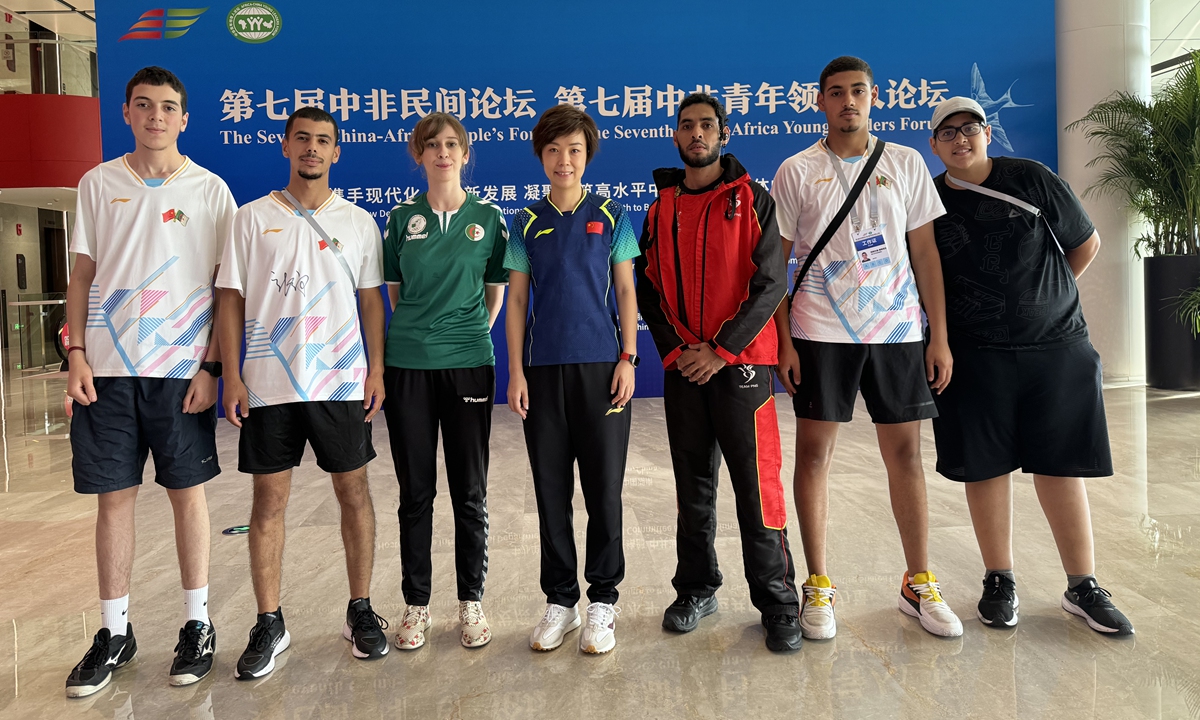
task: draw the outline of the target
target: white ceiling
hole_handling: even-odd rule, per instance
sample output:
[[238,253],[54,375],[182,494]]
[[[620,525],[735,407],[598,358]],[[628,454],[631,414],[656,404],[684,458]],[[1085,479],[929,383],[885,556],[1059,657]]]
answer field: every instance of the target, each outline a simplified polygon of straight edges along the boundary
[[77,192],[76,188],[52,187],[43,188],[8,188],[0,190],[0,204],[8,204],[62,211],[74,212],[76,204]]
[[1172,59],[1190,50],[1200,49],[1200,0],[1150,0],[1151,20],[1151,65]]
[[34,22],[70,39],[95,40],[96,36],[94,0],[0,0],[0,9],[14,12],[29,21]]

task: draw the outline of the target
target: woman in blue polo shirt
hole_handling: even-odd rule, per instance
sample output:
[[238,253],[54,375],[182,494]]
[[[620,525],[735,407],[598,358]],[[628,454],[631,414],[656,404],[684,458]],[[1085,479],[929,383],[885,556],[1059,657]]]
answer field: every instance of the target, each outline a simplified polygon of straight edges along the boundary
[[587,623],[580,637],[580,650],[601,654],[614,648],[617,587],[624,575],[621,495],[628,445],[636,352],[637,312],[632,259],[640,254],[632,225],[617,202],[584,192],[580,180],[597,147],[599,136],[594,120],[574,106],[560,104],[542,114],[533,132],[533,147],[552,186],[549,195],[515,215],[505,259],[510,285],[506,330],[509,353],[509,407],[523,418],[539,514],[541,549],[541,584],[548,606],[529,639],[533,650],[552,650],[560,645],[564,635],[582,624],[576,605],[580,597],[572,515],[575,461],[588,513],[585,579],[589,582]]

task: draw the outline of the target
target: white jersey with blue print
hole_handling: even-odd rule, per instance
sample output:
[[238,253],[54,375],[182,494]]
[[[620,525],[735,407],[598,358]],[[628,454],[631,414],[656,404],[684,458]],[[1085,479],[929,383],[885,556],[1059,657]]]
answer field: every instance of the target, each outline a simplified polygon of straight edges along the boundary
[[189,379],[196,374],[207,353],[212,325],[213,274],[227,242],[237,206],[226,184],[219,177],[188,159],[166,179],[146,181],[137,175],[124,156],[101,164],[84,174],[79,183],[75,224],[69,250],[92,258],[97,268],[89,293],[87,324],[83,330],[72,328],[71,344],[85,346],[87,360],[96,377],[147,377]]
[[339,249],[353,275],[353,281],[335,255],[313,227],[276,192],[243,206],[237,213],[216,286],[238,290],[245,299],[245,357],[242,374],[252,408],[294,402],[363,400],[367,363],[355,291],[375,292],[382,283],[381,233],[374,219],[363,209],[333,194],[312,215]]
[[[887,251],[864,258],[862,247],[855,249],[852,220],[848,216],[810,268],[792,302],[790,321],[791,337],[830,343],[880,344],[922,341],[923,333],[921,307],[908,252],[906,234],[946,213],[923,157],[912,148],[888,142],[873,174],[854,205],[864,229],[870,226],[870,194],[876,192],[879,224]],[[823,140],[783,161],[770,188],[776,203],[781,237],[794,243],[794,253],[800,267],[847,197]],[[851,161],[839,160],[848,184],[853,186],[866,163],[866,156]]]

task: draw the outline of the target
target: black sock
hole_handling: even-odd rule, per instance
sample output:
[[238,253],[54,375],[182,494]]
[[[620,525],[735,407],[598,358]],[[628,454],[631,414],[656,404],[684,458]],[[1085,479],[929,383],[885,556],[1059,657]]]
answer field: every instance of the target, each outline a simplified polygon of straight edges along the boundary
[[1067,574],[1068,589],[1073,589],[1090,579],[1094,582],[1095,580],[1094,574],[1089,574],[1075,575]]
[[1013,570],[1009,569],[985,569],[985,581],[991,574],[997,574],[1007,578],[1015,583],[1015,576]]

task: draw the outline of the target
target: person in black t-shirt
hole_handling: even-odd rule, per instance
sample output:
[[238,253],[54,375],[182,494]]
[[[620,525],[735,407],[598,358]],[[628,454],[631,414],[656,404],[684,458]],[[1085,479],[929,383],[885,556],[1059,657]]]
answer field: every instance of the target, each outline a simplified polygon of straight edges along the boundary
[[1043,165],[1027,159],[987,156],[992,131],[983,108],[971,98],[955,97],[939,105],[933,114],[931,148],[948,169],[934,181],[948,213],[934,222],[946,290],[948,336],[955,363],[954,382],[935,398],[940,416],[933,421],[940,475],[965,483],[968,504],[986,570],[978,617],[988,626],[1007,627],[1017,624],[1018,610],[1012,555],[1012,471],[1032,472],[1037,495],[1051,527],[1068,580],[1061,607],[1085,620],[1095,631],[1117,635],[1133,634],[1133,626],[1096,582],[1090,512],[1083,478],[1113,475],[1101,387],[1102,369],[1099,356],[1091,345],[1075,282],[1099,251],[1100,237],[1069,185]]

